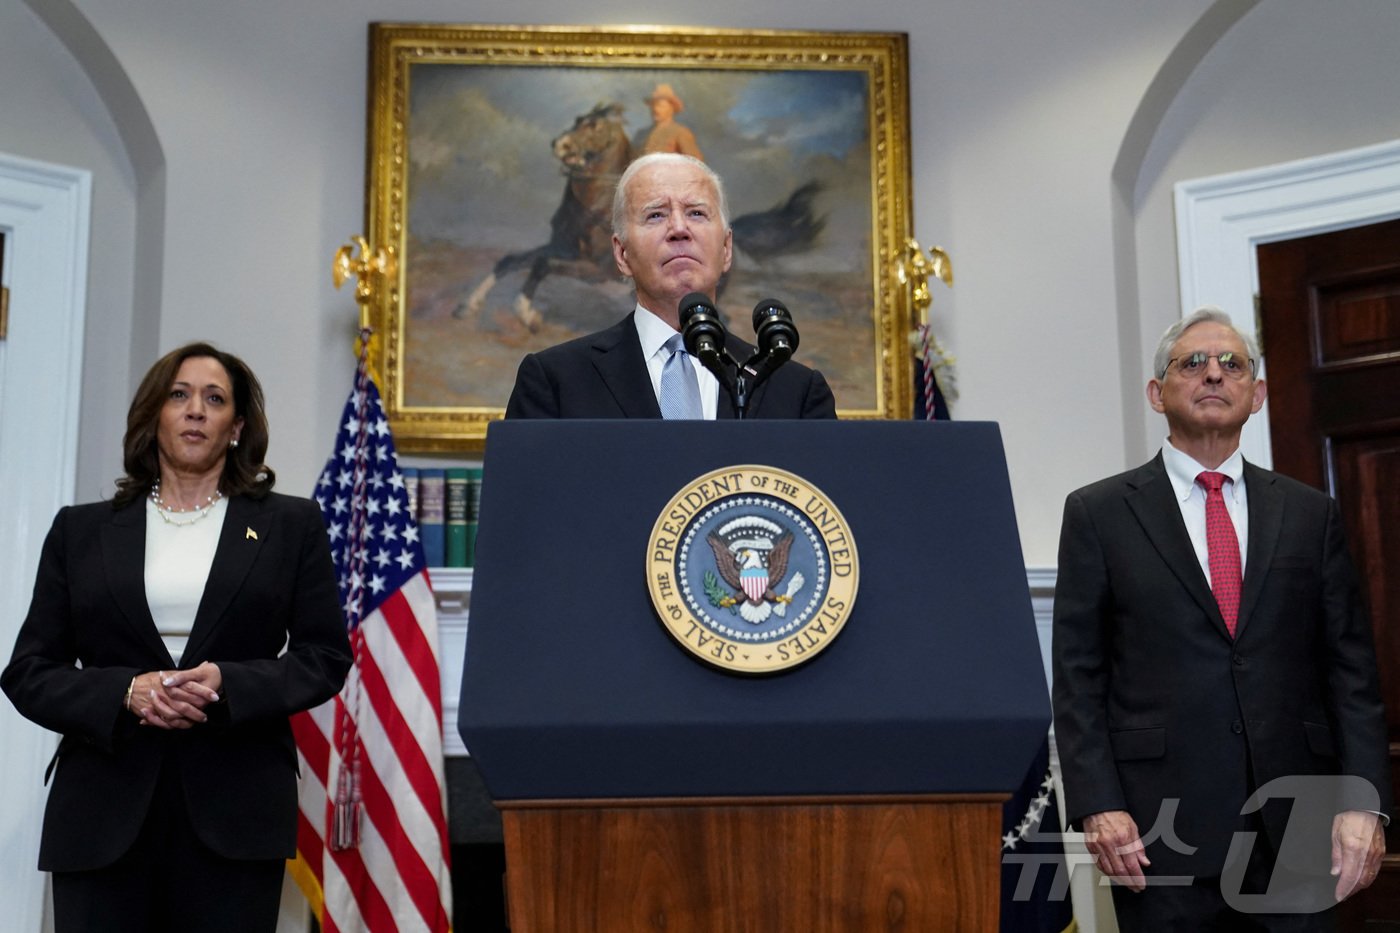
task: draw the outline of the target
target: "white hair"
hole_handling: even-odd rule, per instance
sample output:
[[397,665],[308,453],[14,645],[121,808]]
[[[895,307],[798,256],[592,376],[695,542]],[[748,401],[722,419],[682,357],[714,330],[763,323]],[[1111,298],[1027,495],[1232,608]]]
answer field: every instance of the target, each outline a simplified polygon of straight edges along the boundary
[[1186,331],[1198,324],[1208,322],[1224,325],[1237,335],[1244,344],[1248,355],[1256,363],[1251,372],[1256,371],[1260,355],[1258,346],[1253,337],[1240,331],[1233,323],[1229,314],[1219,307],[1207,305],[1198,308],[1190,314],[1176,322],[1164,332],[1159,341],[1153,360],[1153,372],[1156,379],[1163,379],[1171,360],[1171,351],[1175,344]]
[[683,164],[698,167],[713,185],[717,197],[719,218],[724,230],[729,230],[727,201],[723,183],[717,173],[702,161],[691,156],[678,153],[667,152],[645,154],[630,163],[620,178],[614,195],[611,220],[613,233],[625,243],[628,217],[628,189],[635,175],[644,168],[658,164]]

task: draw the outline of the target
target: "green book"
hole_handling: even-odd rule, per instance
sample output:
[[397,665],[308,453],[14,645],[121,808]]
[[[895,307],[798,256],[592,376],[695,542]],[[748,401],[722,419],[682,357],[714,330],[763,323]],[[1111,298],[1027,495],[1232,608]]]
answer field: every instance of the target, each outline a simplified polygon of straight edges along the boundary
[[467,469],[468,481],[467,487],[468,495],[466,539],[466,567],[474,567],[476,548],[476,541],[479,518],[483,469],[478,467]]
[[461,568],[469,566],[468,499],[468,468],[447,468],[445,480],[445,523],[446,527],[445,566],[451,568]]

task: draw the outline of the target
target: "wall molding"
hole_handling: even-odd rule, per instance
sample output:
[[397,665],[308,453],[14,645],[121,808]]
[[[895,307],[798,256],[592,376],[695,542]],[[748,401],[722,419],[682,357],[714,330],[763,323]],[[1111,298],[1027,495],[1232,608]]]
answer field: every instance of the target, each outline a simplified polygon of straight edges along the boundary
[[[59,507],[73,502],[76,480],[92,183],[91,172],[0,153],[0,229],[6,233],[5,285],[10,288],[9,336],[0,347],[0,450],[9,453],[0,463],[0,487],[11,491],[0,502],[0,645],[13,645],[31,595],[42,541]],[[24,720],[7,704],[0,704],[0,745],[7,759],[0,802],[0,823],[13,829],[0,856],[0,902],[5,905],[7,928],[37,931],[43,920],[46,876],[34,870],[34,854],[38,851],[44,799],[43,771],[56,743],[56,735]]]

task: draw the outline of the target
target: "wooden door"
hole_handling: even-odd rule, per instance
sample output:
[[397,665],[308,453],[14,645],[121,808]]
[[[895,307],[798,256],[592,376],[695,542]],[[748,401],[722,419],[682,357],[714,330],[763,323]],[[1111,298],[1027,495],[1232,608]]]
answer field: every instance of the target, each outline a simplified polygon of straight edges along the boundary
[[[1400,801],[1400,224],[1398,220],[1260,246],[1258,252],[1260,283],[1260,324],[1269,390],[1270,428],[1275,469],[1331,493],[1341,505],[1350,546],[1371,609],[1391,744],[1392,784]],[[1375,885],[1344,908],[1343,930],[1400,929],[1400,818],[1396,818],[1388,831],[1386,863]]]

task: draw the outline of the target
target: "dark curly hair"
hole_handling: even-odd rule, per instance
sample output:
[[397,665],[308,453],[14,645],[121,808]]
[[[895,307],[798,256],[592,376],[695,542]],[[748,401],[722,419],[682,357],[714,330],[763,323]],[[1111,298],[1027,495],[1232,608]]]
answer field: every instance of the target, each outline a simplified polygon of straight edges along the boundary
[[119,508],[146,495],[160,475],[157,436],[160,414],[181,366],[188,358],[210,357],[221,364],[231,379],[235,416],[244,419],[237,446],[227,450],[219,488],[227,496],[244,495],[262,499],[275,484],[275,472],[263,462],[269,441],[268,427],[262,389],[254,374],[242,360],[205,342],[194,342],[171,351],[155,363],[143,378],[129,409],[123,446],[124,476],[118,480],[112,506]]

